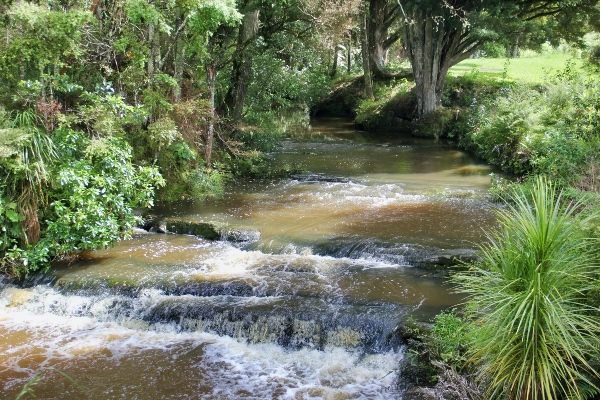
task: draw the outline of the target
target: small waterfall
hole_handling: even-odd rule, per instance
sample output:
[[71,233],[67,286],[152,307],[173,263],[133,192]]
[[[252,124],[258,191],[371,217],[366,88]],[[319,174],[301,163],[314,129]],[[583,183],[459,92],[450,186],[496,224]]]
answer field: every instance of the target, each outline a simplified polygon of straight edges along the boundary
[[43,286],[38,284],[27,289],[23,289],[10,285],[6,285],[0,296],[4,305],[13,311],[17,310],[40,314],[49,314],[65,317],[86,317],[102,322],[115,322],[123,326],[150,329],[167,325],[175,332],[205,332],[240,339],[250,343],[273,343],[287,348],[296,349],[307,347],[321,350],[333,346],[373,353],[378,353],[399,349],[401,343],[397,328],[412,309],[390,304],[369,303],[359,304],[346,304],[343,298],[312,297],[272,294],[255,295],[255,290],[249,285],[221,283],[200,283],[169,287],[164,289],[131,287],[96,285],[87,280],[87,288],[76,283],[72,285]]
[[[283,165],[304,165],[307,172],[277,181],[248,182],[225,194],[224,199],[182,203],[154,210],[157,215],[176,219],[186,226],[181,235],[138,232],[133,239],[117,243],[112,248],[84,254],[74,264],[56,264],[48,274],[36,276],[18,284],[0,277],[0,393],[13,399],[33,379],[35,395],[45,399],[92,398],[306,399],[402,399],[397,387],[397,370],[404,351],[399,329],[409,316],[426,322],[439,311],[462,302],[437,270],[476,257],[472,250],[482,237],[480,227],[496,223],[483,196],[490,183],[484,172],[459,151],[413,139],[367,137],[338,121],[319,132],[311,131],[270,156]],[[198,225],[224,228],[204,238],[189,226]]]

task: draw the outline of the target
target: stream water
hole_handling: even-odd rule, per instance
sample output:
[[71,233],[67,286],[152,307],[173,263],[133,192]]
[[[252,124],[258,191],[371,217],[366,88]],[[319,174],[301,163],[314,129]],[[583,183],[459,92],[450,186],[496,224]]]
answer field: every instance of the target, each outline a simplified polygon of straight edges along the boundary
[[214,242],[191,236],[141,232],[109,249],[83,255],[77,262],[56,265],[51,272],[17,286],[0,280],[0,398],[14,399],[25,386],[39,399],[400,399],[396,368],[404,355],[397,329],[410,315],[423,321],[461,301],[440,275],[416,267],[420,260],[441,249],[473,249],[483,238],[482,228],[494,225],[494,216],[483,197],[489,185],[489,169],[449,146],[426,140],[381,135],[371,136],[355,130],[344,120],[327,119],[314,121],[310,129],[293,129],[281,149],[271,155],[279,165],[303,165],[305,172],[284,180],[251,182],[234,186],[220,200],[182,203],[154,210],[159,214],[190,221],[226,224],[237,234]]

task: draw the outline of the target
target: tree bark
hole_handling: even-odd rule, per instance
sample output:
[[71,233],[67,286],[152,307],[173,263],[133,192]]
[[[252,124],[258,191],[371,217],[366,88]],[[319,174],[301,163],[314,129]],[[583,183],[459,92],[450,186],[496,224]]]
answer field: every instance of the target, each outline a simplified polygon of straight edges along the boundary
[[430,9],[424,10],[415,6],[409,13],[405,12],[404,35],[404,45],[412,66],[415,79],[417,98],[417,113],[419,118],[423,117],[436,110],[441,104],[441,100],[446,79],[449,68],[472,55],[480,44],[474,39],[470,38],[468,30],[460,21],[455,21],[446,15],[436,15]]
[[173,88],[173,97],[174,103],[178,103],[181,101],[182,93],[182,86],[185,63],[185,45],[184,36],[183,34],[176,37],[176,44],[174,64],[174,78],[178,84]]
[[147,68],[148,78],[151,84],[154,78],[155,68],[154,60],[155,62],[155,51],[154,47],[155,43],[155,26],[153,22],[150,22],[148,26],[148,35],[147,33],[148,39],[148,61]]
[[229,107],[231,119],[235,122],[239,121],[243,114],[243,109],[245,102],[250,81],[252,78],[252,52],[248,48],[257,35],[259,27],[259,10],[257,9],[245,13],[239,30],[236,53],[232,62],[232,76],[231,85],[227,94],[225,102]]
[[214,128],[216,116],[215,109],[215,86],[217,74],[217,68],[215,65],[207,64],[206,67],[209,101],[209,114],[207,131],[205,145],[205,162],[207,170],[211,170],[211,156],[213,144]]
[[361,29],[361,42],[362,62],[363,66],[364,86],[364,94],[366,98],[371,99],[373,98],[373,94],[372,77],[370,66],[369,47],[369,43],[367,29],[367,18],[368,10],[366,6],[365,7],[362,14]]
[[512,53],[512,58],[518,58],[519,56],[519,37],[517,37],[513,46]]
[[330,73],[330,77],[332,78],[336,76],[338,67],[338,61],[339,55],[338,50],[339,52],[339,48],[337,45],[334,47],[333,56],[333,65]]
[[349,36],[347,48],[347,74],[349,74],[351,73],[352,61],[352,31],[350,31],[349,34]]
[[370,68],[373,75],[381,77],[390,75],[385,68],[387,61],[389,48],[402,37],[398,32],[390,35],[389,31],[393,23],[397,21],[400,16],[400,9],[398,5],[387,0],[369,0],[369,13],[366,26],[368,34]]

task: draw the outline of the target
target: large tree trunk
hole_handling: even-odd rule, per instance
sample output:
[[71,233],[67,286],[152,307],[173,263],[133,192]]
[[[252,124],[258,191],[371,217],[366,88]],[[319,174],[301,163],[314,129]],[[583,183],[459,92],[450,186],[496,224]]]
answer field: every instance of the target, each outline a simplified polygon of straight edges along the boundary
[[519,38],[518,35],[513,46],[512,53],[512,58],[518,58],[519,56]]
[[252,78],[252,54],[251,50],[247,49],[258,33],[259,25],[259,10],[253,10],[245,13],[242,22],[238,36],[236,55],[234,55],[232,66],[232,79],[230,88],[226,96],[225,102],[229,106],[231,119],[235,122],[239,121],[243,114],[243,110],[250,81]]
[[397,4],[388,0],[370,0],[369,5],[367,23],[367,28],[369,47],[369,56],[370,68],[374,76],[388,76],[389,74],[384,67],[387,62],[388,51],[392,44],[399,40],[400,34],[397,33],[390,35],[389,31],[391,26],[400,17],[400,10]]
[[415,79],[417,98],[417,112],[419,118],[425,116],[434,111],[441,105],[441,100],[448,71],[450,67],[467,58],[475,52],[478,44],[476,40],[469,37],[469,33],[460,21],[453,20],[447,15],[443,15],[443,10],[436,15],[430,9],[424,10],[416,7],[405,14],[404,35],[404,44],[407,55],[411,62]]

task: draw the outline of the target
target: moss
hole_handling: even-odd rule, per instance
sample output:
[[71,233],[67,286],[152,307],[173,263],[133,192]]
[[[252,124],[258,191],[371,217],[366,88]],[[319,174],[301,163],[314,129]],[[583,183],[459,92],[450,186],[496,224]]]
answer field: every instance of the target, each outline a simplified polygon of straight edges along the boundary
[[314,106],[311,110],[311,115],[355,116],[359,101],[363,98],[364,83],[361,77],[354,77],[341,80],[335,84],[331,92]]
[[448,131],[450,131],[450,127],[457,119],[458,114],[456,110],[453,110],[444,108],[440,108],[422,118],[413,121],[412,128],[412,135],[419,137],[432,138],[439,139],[446,136]]
[[218,240],[221,236],[220,230],[213,223],[191,222],[175,220],[168,220],[166,223],[166,229],[168,232],[180,234],[185,234],[197,236],[210,240]]

